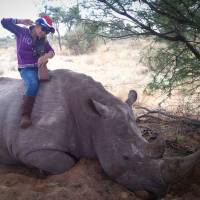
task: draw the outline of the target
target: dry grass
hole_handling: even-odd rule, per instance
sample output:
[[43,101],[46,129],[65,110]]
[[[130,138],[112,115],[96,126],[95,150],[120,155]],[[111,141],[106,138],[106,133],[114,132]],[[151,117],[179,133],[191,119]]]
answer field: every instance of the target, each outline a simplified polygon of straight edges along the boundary
[[105,87],[120,98],[125,99],[129,90],[134,88],[140,93],[141,93],[149,79],[149,75],[142,72],[145,70],[147,70],[147,68],[139,63],[140,55],[140,51],[145,45],[145,41],[123,40],[116,42],[110,42],[105,45],[100,46],[96,52],[87,55],[73,56],[64,56],[62,52],[56,55],[55,58],[50,61],[49,66],[50,69],[63,68],[71,69],[71,70],[83,73],[90,75],[95,79],[103,83]]
[[[146,85],[150,80],[150,72],[148,72],[148,68],[143,65],[139,62],[140,58],[140,52],[148,45],[149,41],[145,40],[122,40],[118,41],[112,41],[106,44],[99,47],[96,52],[91,53],[86,55],[74,56],[70,56],[68,51],[66,50],[61,51],[56,48],[56,56],[48,62],[48,68],[52,70],[60,68],[69,69],[74,71],[83,73],[87,74],[91,76],[96,80],[101,82],[109,91],[123,100],[125,100],[130,89],[135,89],[139,94],[139,99],[137,104],[142,104],[143,106],[154,107],[158,107],[158,105],[166,96],[162,94],[157,93],[152,96],[146,96],[143,92]],[[0,59],[1,63],[0,70],[0,76],[7,76],[11,77],[20,78],[19,74],[17,70],[16,52],[14,47],[10,47],[9,49],[0,49]],[[162,107],[166,107],[170,110],[172,110],[179,105],[180,99],[180,95],[176,95],[171,99],[162,102]]]

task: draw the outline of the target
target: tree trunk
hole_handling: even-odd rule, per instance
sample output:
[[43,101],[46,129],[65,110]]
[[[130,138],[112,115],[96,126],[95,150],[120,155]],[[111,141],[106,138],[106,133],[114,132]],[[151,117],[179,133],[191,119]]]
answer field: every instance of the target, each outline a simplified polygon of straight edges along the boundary
[[60,50],[62,50],[61,41],[61,39],[59,29],[56,29],[56,30],[58,34],[58,42]]

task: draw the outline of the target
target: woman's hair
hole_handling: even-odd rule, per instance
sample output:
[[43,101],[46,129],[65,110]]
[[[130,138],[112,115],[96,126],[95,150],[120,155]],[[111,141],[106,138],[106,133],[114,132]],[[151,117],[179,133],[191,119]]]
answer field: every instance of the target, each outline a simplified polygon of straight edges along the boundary
[[47,36],[46,36],[42,38],[36,38],[35,41],[34,39],[32,44],[33,50],[33,57],[38,57],[42,56],[45,52],[45,45],[47,41]]

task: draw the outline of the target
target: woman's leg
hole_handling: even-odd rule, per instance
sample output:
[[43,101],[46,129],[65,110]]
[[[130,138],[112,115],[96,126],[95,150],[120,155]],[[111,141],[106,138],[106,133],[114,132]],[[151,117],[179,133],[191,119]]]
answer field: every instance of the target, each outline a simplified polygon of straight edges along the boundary
[[25,93],[23,99],[22,112],[22,116],[20,124],[21,129],[22,128],[26,128],[30,126],[31,124],[31,115],[35,99],[36,96],[39,88],[39,82],[38,77],[37,68],[25,68],[20,70],[20,74],[24,82],[25,86]]
[[38,70],[37,68],[25,68],[20,70],[20,74],[24,82],[25,86],[25,94],[23,95],[28,96],[36,97],[39,87]]

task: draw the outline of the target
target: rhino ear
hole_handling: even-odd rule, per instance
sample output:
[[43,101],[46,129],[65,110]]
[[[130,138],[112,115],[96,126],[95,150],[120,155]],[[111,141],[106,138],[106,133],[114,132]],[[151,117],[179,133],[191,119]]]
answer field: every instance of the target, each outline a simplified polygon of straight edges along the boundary
[[114,113],[112,108],[109,106],[103,104],[93,99],[91,99],[91,100],[93,107],[97,113],[101,116],[106,117],[104,118],[109,118],[113,116]]
[[127,100],[124,102],[126,103],[131,107],[133,104],[137,99],[137,92],[134,90],[130,90],[128,96]]

